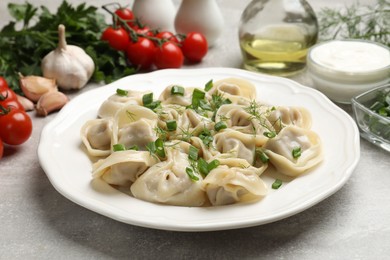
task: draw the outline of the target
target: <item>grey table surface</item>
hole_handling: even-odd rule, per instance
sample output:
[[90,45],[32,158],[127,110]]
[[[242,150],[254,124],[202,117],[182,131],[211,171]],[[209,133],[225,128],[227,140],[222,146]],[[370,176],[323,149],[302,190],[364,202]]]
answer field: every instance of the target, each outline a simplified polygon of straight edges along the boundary
[[[45,118],[37,118],[34,113],[29,113],[33,119],[34,129],[31,139],[23,145],[9,149],[6,155],[0,162],[0,259],[107,259],[111,258],[154,259],[190,258],[201,259],[234,259],[238,258],[251,259],[257,258],[274,259],[390,259],[390,154],[361,139],[361,159],[348,182],[337,192],[316,205],[300,213],[280,221],[264,225],[240,229],[209,232],[177,232],[156,230],[125,224],[100,215],[73,203],[58,193],[50,183],[38,161],[37,150],[42,128],[57,115],[53,114]],[[203,62],[198,65],[182,68],[213,67],[241,67],[241,58],[238,45],[237,28],[240,14],[249,1],[219,0],[218,3],[224,16],[226,25],[222,36],[216,47],[212,48]],[[351,4],[352,0],[337,1],[311,0],[311,4],[316,11],[325,6],[342,8],[346,4]],[[0,26],[6,24],[9,18],[6,8],[8,1],[1,0],[0,5]],[[34,4],[43,4],[54,10],[61,1],[38,0]],[[292,79],[311,87],[310,80],[304,72]],[[70,95],[70,98],[100,85],[89,84],[83,91]],[[99,6],[110,1],[97,1],[88,1],[88,4]],[[350,106],[342,106],[350,115],[351,111]],[[365,0],[360,3],[374,3],[375,1]],[[132,2],[119,1],[124,5]],[[79,3],[79,0],[72,0],[71,3]],[[181,2],[174,1],[176,6]],[[25,2],[20,0],[11,2]]]

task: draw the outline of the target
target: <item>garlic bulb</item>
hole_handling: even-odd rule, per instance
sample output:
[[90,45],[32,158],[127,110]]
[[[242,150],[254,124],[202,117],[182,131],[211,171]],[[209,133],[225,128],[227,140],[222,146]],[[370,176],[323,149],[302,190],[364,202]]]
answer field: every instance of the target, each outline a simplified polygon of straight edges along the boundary
[[63,89],[79,89],[85,86],[92,75],[95,68],[95,65],[91,57],[80,47],[73,45],[67,45],[65,37],[65,26],[61,24],[58,28],[59,38],[59,43],[57,48],[46,55],[42,61],[41,67],[42,67],[43,76],[47,78],[54,78],[56,81],[58,86]]

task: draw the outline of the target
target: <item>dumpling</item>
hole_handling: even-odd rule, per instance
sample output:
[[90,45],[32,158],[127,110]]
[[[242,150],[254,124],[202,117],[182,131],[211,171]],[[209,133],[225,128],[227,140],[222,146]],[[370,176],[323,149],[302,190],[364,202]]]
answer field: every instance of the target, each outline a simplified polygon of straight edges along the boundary
[[214,146],[220,153],[224,154],[228,157],[234,157],[244,159],[251,165],[254,163],[255,153],[255,136],[253,135],[246,134],[233,130],[227,130],[220,132],[214,136]]
[[[226,123],[228,127],[237,131],[248,134],[255,135],[255,141],[257,146],[263,146],[268,139],[269,138],[263,134],[269,132],[276,132],[272,124],[266,116],[268,114],[269,108],[264,106],[259,105],[255,105],[255,107],[246,106],[231,104],[223,105],[217,111],[215,119],[216,123],[222,121]],[[255,111],[251,110],[255,109]]]
[[134,145],[138,145],[140,147],[145,146],[148,142],[156,140],[156,134],[154,130],[157,124],[157,114],[151,110],[147,108],[141,106],[135,105],[126,105],[117,112],[114,118],[113,127],[112,140],[111,138],[112,145],[117,144],[124,144],[128,148]]
[[125,150],[127,151],[120,151],[114,152],[108,157],[97,162],[93,166],[93,170],[92,174],[93,178],[98,178],[100,177],[109,184],[123,186],[129,186],[151,166],[159,162],[158,158],[151,155],[149,152],[143,151]]
[[209,200],[213,206],[231,204],[239,202],[248,202],[257,201],[267,194],[267,187],[260,177],[250,169],[235,167],[230,168],[226,165],[222,165],[213,170],[207,175],[203,181],[203,188],[207,194]]
[[[278,171],[289,176],[295,176],[299,175],[319,164],[323,159],[323,154],[321,141],[318,135],[313,131],[295,126],[287,126],[281,130],[279,134],[274,138],[270,139],[264,146],[264,151],[268,156],[270,161]],[[293,153],[294,149],[299,149],[301,154],[294,159]]]
[[89,155],[96,156],[108,156],[111,152],[111,141],[112,129],[113,121],[109,117],[105,119],[96,119],[87,121],[83,126],[80,131],[81,137],[83,143],[87,149]]
[[188,160],[188,154],[182,152],[180,148],[174,146],[167,149],[167,160],[154,165],[150,168],[140,177],[133,183],[130,189],[134,197],[147,201],[179,206],[202,206],[206,200],[205,192],[201,188],[201,182],[202,178],[199,174],[199,180],[195,181],[190,178],[186,172],[186,168],[191,166]]
[[172,87],[176,85],[171,85],[167,87],[166,87],[159,97],[159,100],[162,101],[162,104],[174,104],[183,106],[187,106],[191,105],[192,101],[192,95],[194,88],[184,88],[184,95],[180,95],[174,94],[171,93]]
[[103,102],[98,111],[98,116],[101,118],[113,117],[117,111],[126,105],[132,104],[135,105],[142,105],[142,96],[148,92],[142,91],[127,90],[127,95],[125,96],[114,94],[108,98],[108,99]]
[[243,104],[247,105],[252,100],[256,99],[256,89],[254,85],[248,81],[242,79],[236,78],[227,78],[214,82],[212,87],[209,92],[211,94],[216,94],[221,95],[225,98],[229,99],[234,104]]
[[306,129],[310,129],[312,120],[311,121],[311,116],[308,110],[302,107],[294,107],[280,106],[272,109],[267,117],[270,122],[278,133],[284,126],[290,125],[294,125]]

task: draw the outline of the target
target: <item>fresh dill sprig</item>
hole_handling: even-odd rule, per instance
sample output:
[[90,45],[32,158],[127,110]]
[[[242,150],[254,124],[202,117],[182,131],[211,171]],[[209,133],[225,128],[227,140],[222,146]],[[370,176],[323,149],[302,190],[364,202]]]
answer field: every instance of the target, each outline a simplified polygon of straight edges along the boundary
[[319,26],[320,24],[319,37],[322,42],[323,41],[334,39],[362,39],[371,40],[386,45],[390,47],[390,0],[377,0],[377,3],[372,5],[362,5],[358,3],[353,4],[342,9],[323,8],[318,14]]

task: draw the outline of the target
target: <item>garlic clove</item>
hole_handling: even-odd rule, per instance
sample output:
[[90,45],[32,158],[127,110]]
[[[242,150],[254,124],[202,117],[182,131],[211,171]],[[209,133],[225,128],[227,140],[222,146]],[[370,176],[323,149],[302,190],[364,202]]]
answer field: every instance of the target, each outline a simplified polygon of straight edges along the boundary
[[53,91],[45,94],[41,96],[41,97],[38,101],[36,107],[36,112],[38,116],[46,116],[50,113],[58,110],[62,108],[69,100],[67,96],[63,93],[58,91]]
[[20,80],[20,85],[21,89],[26,97],[32,101],[37,102],[42,95],[48,92],[57,90],[57,87],[55,79],[46,78],[37,76],[23,76],[23,75],[19,73]]
[[65,26],[61,24],[58,28],[59,40],[57,48],[46,55],[43,59],[41,65],[43,76],[49,78],[54,78],[60,88],[68,90],[71,89],[79,89],[85,86],[91,77],[95,69],[95,65],[91,57],[80,47],[73,45],[67,45],[65,37]]
[[23,107],[25,111],[30,111],[34,110],[34,103],[29,99],[23,96],[17,95],[16,95],[19,102]]

